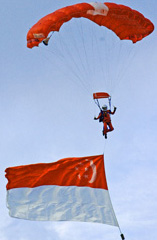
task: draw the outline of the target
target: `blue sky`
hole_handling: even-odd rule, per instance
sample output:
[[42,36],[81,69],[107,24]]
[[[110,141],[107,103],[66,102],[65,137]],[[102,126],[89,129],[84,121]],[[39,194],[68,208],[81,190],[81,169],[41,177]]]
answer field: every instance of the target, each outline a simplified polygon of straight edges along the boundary
[[[5,168],[12,166],[42,162],[53,162],[65,157],[98,155],[104,153],[107,179],[112,202],[118,221],[126,239],[138,240],[155,239],[157,232],[156,228],[157,222],[156,214],[157,210],[156,200],[157,196],[156,185],[157,181],[156,172],[156,146],[157,132],[156,128],[157,116],[156,108],[157,104],[156,90],[157,86],[157,74],[156,67],[157,59],[156,28],[151,35],[134,45],[125,41],[121,41],[112,33],[106,29],[100,28],[86,21],[75,20],[61,28],[60,33],[56,33],[52,36],[48,48],[41,44],[39,48],[35,48],[31,50],[26,47],[26,35],[30,27],[43,16],[57,9],[80,1],[29,0],[25,1],[15,0],[1,0],[0,14],[1,18],[0,91],[0,131],[1,135],[0,144],[0,159],[1,183],[0,194],[1,198],[0,211],[0,240],[30,240],[36,239],[76,240],[80,239],[85,240],[112,240],[119,237],[119,232],[117,228],[101,224],[61,222],[32,222],[10,218],[6,204],[6,180],[4,174]],[[91,97],[94,91],[108,91],[112,96],[112,102],[118,109],[112,120],[115,130],[109,134],[106,142],[102,135],[102,125],[92,118],[99,113]],[[115,2],[129,6],[141,12],[156,25],[157,21],[156,11],[157,7],[157,0],[135,0],[120,0]]]

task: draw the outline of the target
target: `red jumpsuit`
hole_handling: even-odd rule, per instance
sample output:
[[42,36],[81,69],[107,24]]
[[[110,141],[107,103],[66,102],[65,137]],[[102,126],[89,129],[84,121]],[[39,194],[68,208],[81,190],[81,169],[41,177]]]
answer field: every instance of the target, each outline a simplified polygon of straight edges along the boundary
[[100,112],[97,118],[95,119],[100,119],[102,116],[103,114],[103,135],[104,135],[108,132],[113,131],[114,129],[111,122],[110,114],[114,114],[116,110],[116,109],[115,107],[113,112],[111,112],[111,110],[104,111]]

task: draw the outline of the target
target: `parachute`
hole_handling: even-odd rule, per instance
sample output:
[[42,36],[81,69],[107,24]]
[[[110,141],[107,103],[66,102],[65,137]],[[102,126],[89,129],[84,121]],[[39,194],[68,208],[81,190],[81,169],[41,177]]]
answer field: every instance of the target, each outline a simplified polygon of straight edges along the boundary
[[80,17],[86,18],[92,21],[100,26],[106,27],[111,30],[122,40],[130,40],[134,43],[141,40],[145,37],[149,35],[154,30],[154,26],[152,22],[148,19],[144,17],[141,13],[126,6],[113,3],[105,2],[107,3],[92,2],[94,3],[81,3],[65,7],[57,10],[40,19],[28,32],[27,37],[27,47],[32,48],[39,45],[43,41],[47,45],[49,40],[48,35],[50,32],[59,31],[62,25],[67,22],[74,18],[82,18]]
[[[95,2],[90,3],[80,3],[64,7],[53,12],[43,17],[34,25],[30,29],[27,34],[27,47],[31,49],[40,45],[41,41],[47,46],[53,33],[59,33],[53,35],[54,41],[50,48],[41,47],[38,51],[41,51],[44,55],[45,59],[52,62],[54,71],[59,68],[61,72],[67,76],[68,80],[80,85],[90,96],[95,91],[100,91],[97,89],[104,89],[112,96],[117,86],[123,78],[127,67],[130,68],[137,50],[141,44],[131,44],[141,40],[153,32],[154,26],[152,22],[139,12],[130,8],[130,7],[118,4],[106,2],[105,3]],[[129,41],[119,41],[121,40],[131,40]],[[61,30],[62,25],[65,27]],[[135,52],[133,54],[133,48]],[[50,58],[48,54],[51,54]]]

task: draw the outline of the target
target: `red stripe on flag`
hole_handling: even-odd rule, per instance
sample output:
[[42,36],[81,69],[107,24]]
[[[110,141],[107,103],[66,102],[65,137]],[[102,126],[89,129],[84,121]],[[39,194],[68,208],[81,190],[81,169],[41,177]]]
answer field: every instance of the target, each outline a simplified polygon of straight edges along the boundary
[[14,188],[18,188],[27,187],[31,188],[46,185],[70,186],[74,186],[83,187],[83,186],[95,188],[100,188],[108,190],[106,178],[105,174],[104,165],[103,155],[94,156],[77,158],[68,158],[62,159],[56,162],[50,163],[43,163],[27,165],[20,166],[14,167],[10,167],[6,169],[6,178],[8,179],[7,190]]

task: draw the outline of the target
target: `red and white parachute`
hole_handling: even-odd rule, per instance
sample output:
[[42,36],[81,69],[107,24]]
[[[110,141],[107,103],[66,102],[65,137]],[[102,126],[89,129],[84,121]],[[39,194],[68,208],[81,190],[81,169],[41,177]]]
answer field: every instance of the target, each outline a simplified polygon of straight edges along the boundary
[[[100,82],[99,89],[104,89],[112,94],[113,90],[111,85],[116,85],[124,71],[126,63],[129,59],[129,53],[128,48],[124,54],[124,56],[128,58],[123,61],[117,46],[121,41],[117,41],[117,39],[114,35],[116,34],[120,40],[129,40],[134,43],[138,42],[153,32],[154,26],[152,22],[139,12],[127,6],[108,2],[103,3],[99,2],[94,2],[90,3],[80,3],[64,7],[53,12],[43,17],[35,24],[31,27],[27,34],[27,47],[32,48],[39,45],[42,42],[47,45],[51,35],[48,35],[54,32],[58,32],[65,35],[57,41],[57,34],[54,34],[53,44],[51,44],[51,53],[56,51],[54,59],[50,58],[54,65],[60,57],[61,62],[59,62],[59,69],[62,71],[67,64],[68,68],[68,72],[75,72],[78,81],[78,78],[84,87],[86,87],[86,90],[90,88],[90,93],[98,90],[94,84]],[[108,37],[98,36],[98,40],[96,40],[97,34],[97,29],[100,29],[100,35],[107,32],[113,33],[113,37],[116,43],[115,49],[109,38],[111,46],[108,46],[105,41],[107,41]],[[67,28],[72,24],[72,22],[76,38],[73,42],[72,31]],[[91,35],[86,37],[87,34],[91,25],[92,25],[94,30],[92,30]],[[80,31],[78,31],[77,26],[80,18],[81,24]],[[83,26],[85,26],[85,31],[82,33]],[[62,41],[60,46],[54,47]],[[81,43],[81,32],[82,34],[82,46]],[[78,50],[76,54],[74,53],[75,49]],[[114,59],[115,63],[111,63]],[[74,46],[72,46],[72,40]],[[52,48],[56,48],[53,51]],[[113,72],[115,76],[112,76]],[[92,85],[92,81],[95,83]]]
[[112,30],[121,40],[124,39],[130,40],[134,43],[142,39],[151,33],[155,29],[151,21],[144,17],[141,13],[126,6],[113,3],[100,3],[96,2],[94,3],[81,3],[69,6],[59,9],[54,12],[49,14],[38,21],[29,31],[27,35],[27,47],[31,48],[35,46],[38,46],[40,42],[47,38],[48,34],[53,31],[59,31],[62,25],[67,22],[74,18],[82,18],[80,17],[86,18],[94,22],[100,26],[106,27]]

